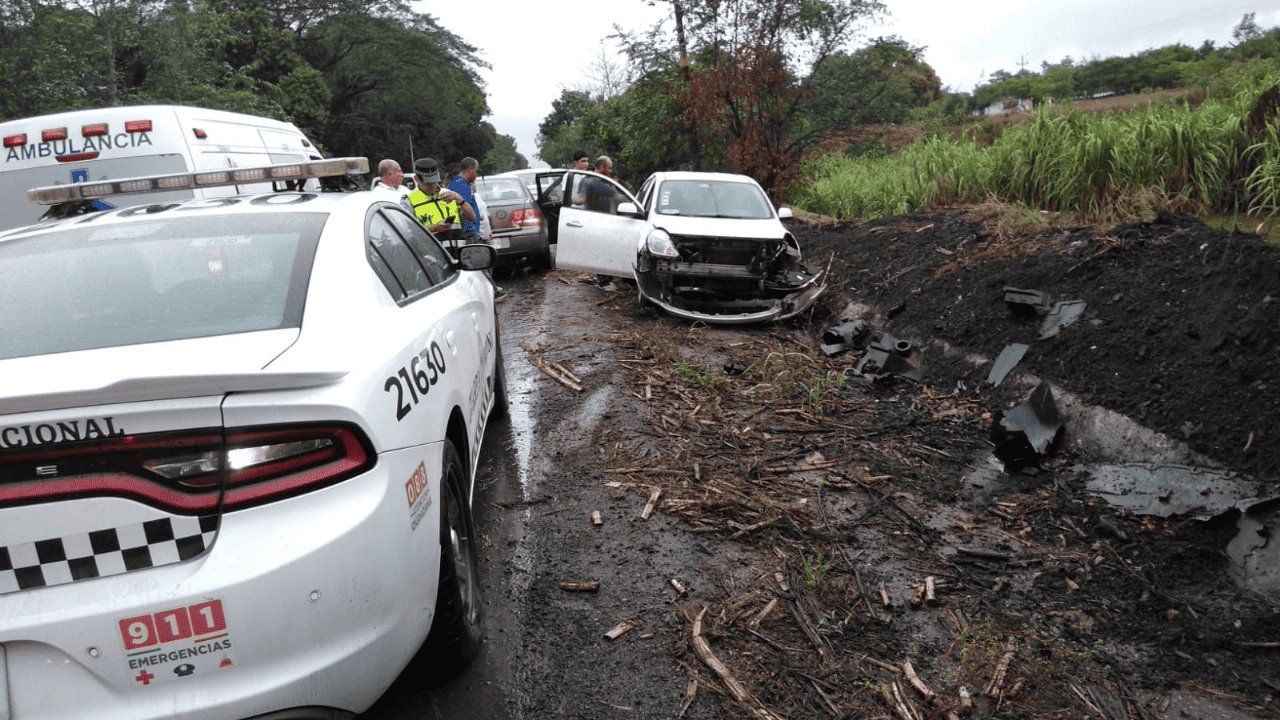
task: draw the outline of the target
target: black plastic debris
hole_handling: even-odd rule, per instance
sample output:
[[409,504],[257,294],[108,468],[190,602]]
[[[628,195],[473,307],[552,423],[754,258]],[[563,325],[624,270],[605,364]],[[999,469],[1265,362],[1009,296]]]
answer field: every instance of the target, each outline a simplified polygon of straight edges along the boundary
[[1027,317],[1044,316],[1050,311],[1050,298],[1048,294],[1042,291],[1005,287],[1003,291],[1003,299],[1009,310],[1016,315]]
[[924,367],[922,355],[909,340],[897,338],[885,332],[876,332],[871,334],[866,351],[853,368],[854,373],[860,375],[895,375],[917,380],[922,379]]
[[728,376],[735,376],[742,375],[746,370],[746,365],[739,363],[731,363],[724,365],[723,370],[724,374]]
[[995,455],[1003,461],[1006,471],[1013,472],[1029,467],[1039,467],[1040,463],[1053,449],[1063,430],[1063,425],[1049,384],[1043,381],[1031,394],[1029,399],[1006,413],[998,412],[994,413],[990,436],[995,445]]
[[863,320],[846,320],[840,324],[827,329],[822,336],[822,350],[828,357],[833,356],[845,351],[859,348],[865,345],[869,328]]
[[1021,360],[1029,348],[1027,344],[1013,343],[1005,347],[995,361],[986,379],[987,383],[993,386],[998,386]]
[[1083,315],[1087,305],[1085,301],[1077,300],[1061,301],[1055,303],[1042,322],[1037,339],[1048,339],[1056,336],[1061,329],[1073,323]]

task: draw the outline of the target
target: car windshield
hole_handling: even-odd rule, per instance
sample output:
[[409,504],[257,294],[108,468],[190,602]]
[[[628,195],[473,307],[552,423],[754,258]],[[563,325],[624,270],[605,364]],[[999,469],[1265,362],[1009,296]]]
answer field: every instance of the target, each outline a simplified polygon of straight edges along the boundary
[[655,208],[657,214],[717,218],[754,219],[767,219],[773,217],[773,211],[768,199],[760,188],[748,182],[696,180],[668,180],[660,186]]
[[521,181],[516,178],[500,178],[490,177],[477,180],[477,189],[482,200],[489,204],[522,201],[526,199],[526,192]]
[[0,337],[0,359],[300,326],[307,284],[318,238],[328,216],[320,213],[239,214],[194,220],[189,214],[172,213],[170,217],[122,224],[69,224],[61,229],[0,242],[0,306],[6,311],[5,331]]

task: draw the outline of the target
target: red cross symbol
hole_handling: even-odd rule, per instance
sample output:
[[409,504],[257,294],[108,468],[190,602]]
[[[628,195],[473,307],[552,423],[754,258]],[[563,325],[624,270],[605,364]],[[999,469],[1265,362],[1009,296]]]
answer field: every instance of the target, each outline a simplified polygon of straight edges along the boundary
[[145,686],[149,685],[150,682],[155,676],[149,673],[147,670],[143,669],[141,673],[134,678]]

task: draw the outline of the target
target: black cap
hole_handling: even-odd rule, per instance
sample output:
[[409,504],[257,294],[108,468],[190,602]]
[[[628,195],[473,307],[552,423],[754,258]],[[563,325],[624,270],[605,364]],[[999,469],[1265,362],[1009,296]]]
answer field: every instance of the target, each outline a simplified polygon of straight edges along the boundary
[[414,173],[425,183],[440,183],[440,178],[438,163],[433,158],[420,158],[415,160],[414,165]]

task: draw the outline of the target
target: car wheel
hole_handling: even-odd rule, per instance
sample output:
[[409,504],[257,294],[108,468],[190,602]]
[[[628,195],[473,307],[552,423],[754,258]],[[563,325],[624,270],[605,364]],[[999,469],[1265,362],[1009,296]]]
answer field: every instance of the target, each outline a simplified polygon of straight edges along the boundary
[[440,530],[440,568],[434,620],[426,644],[431,664],[441,672],[457,671],[475,657],[481,646],[481,608],[478,565],[478,550],[473,519],[465,488],[466,470],[452,442],[446,439],[443,449],[443,477],[441,485]]
[[508,414],[509,406],[509,399],[504,359],[501,346],[500,335],[495,345],[496,347],[494,389],[494,404],[491,417],[502,418]]

